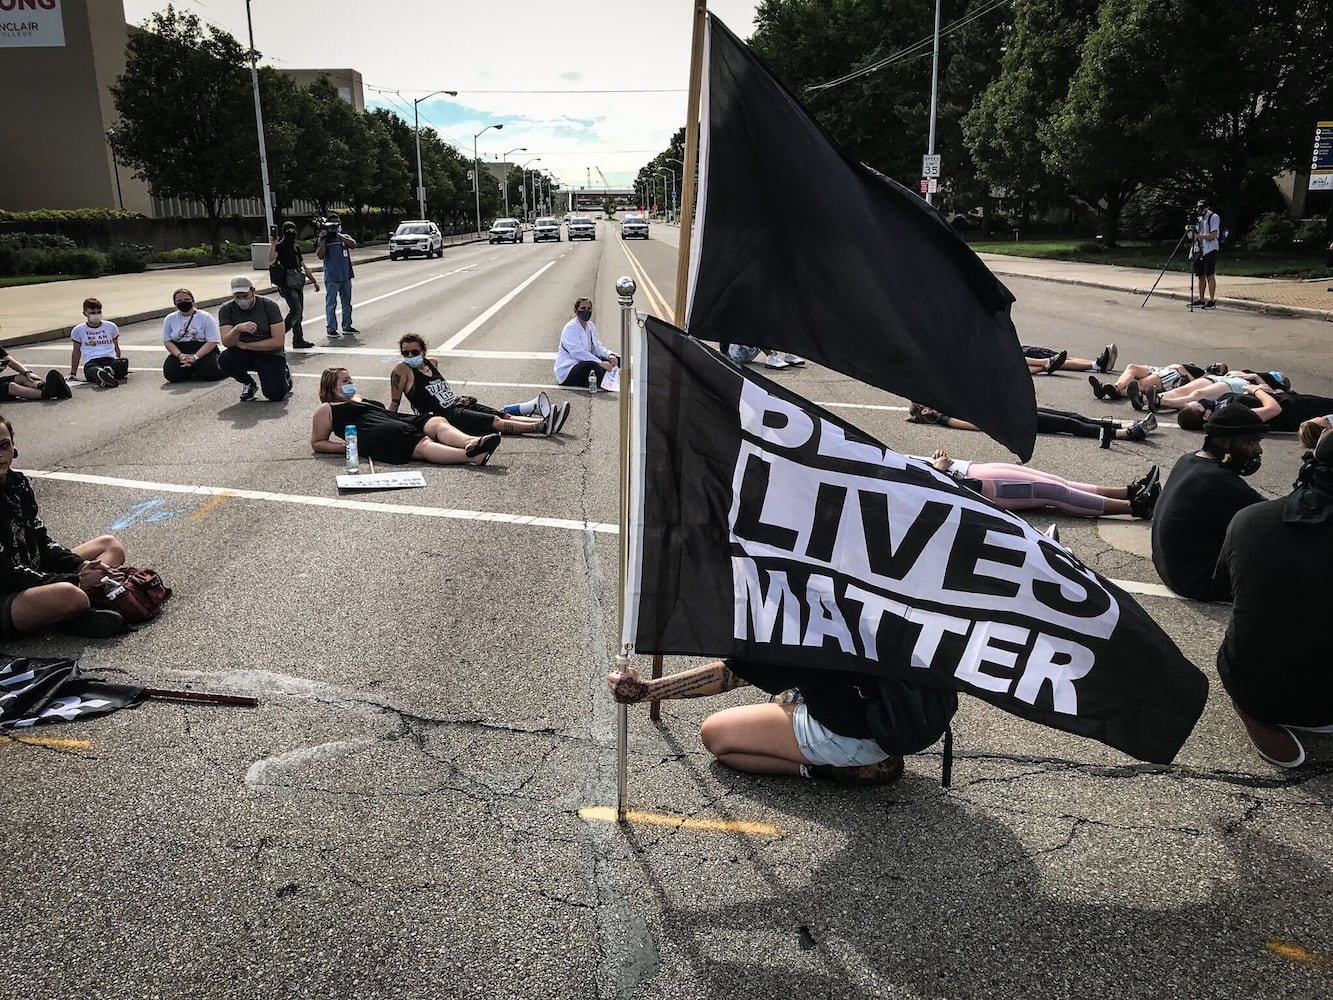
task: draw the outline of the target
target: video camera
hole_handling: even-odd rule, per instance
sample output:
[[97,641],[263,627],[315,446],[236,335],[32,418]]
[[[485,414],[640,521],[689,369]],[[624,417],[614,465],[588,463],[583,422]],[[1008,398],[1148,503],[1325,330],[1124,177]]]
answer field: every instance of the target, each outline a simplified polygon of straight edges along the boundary
[[311,221],[317,237],[326,238],[338,235],[341,229],[341,223],[339,218],[335,216],[331,217],[317,217]]

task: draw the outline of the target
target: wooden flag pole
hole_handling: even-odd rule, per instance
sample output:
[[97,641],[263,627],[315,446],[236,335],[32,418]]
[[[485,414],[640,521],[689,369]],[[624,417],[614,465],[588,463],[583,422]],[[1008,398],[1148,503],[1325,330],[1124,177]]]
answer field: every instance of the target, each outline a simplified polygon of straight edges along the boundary
[[[687,102],[684,170],[676,283],[676,291],[673,317],[676,325],[684,330],[688,291],[687,285],[696,193],[696,172],[698,157],[700,108],[702,83],[704,39],[707,15],[707,0],[697,0],[695,5],[691,49],[690,77]],[[664,662],[661,654],[653,656],[651,676],[656,679],[662,677]],[[650,703],[650,720],[655,722],[660,719],[660,701]]]

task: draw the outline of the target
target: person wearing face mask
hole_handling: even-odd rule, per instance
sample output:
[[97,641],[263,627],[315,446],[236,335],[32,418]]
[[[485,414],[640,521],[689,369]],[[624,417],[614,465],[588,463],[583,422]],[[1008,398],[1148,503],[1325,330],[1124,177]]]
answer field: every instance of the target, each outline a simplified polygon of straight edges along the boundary
[[597,385],[600,389],[606,373],[619,366],[620,357],[605,348],[598,339],[595,325],[592,320],[593,304],[591,298],[578,298],[574,305],[574,316],[563,328],[554,368],[556,382],[563,386],[587,388],[589,373],[595,373]]
[[[253,400],[261,388],[266,400],[277,401],[284,399],[292,388],[290,371],[285,358],[285,330],[279,306],[271,300],[257,295],[250,277],[242,275],[231,279],[232,300],[223,304],[219,311],[220,339],[225,348],[219,360],[221,371],[243,385],[240,401]],[[255,383],[252,373],[258,373],[259,385]]]
[[83,303],[84,322],[77,325],[71,330],[72,352],[69,379],[77,378],[79,365],[82,361],[85,380],[107,387],[117,387],[121,379],[127,378],[129,371],[128,359],[122,357],[118,338],[119,334],[117,324],[102,319],[103,304],[97,298],[87,298]]
[[1231,405],[1208,422],[1202,450],[1181,456],[1172,469],[1156,505],[1152,525],[1152,558],[1161,580],[1179,595],[1203,601],[1226,601],[1232,599],[1228,582],[1215,576],[1219,552],[1229,526],[1237,512],[1264,499],[1242,479],[1258,471],[1261,462],[1263,437],[1270,428],[1251,407]]
[[7,368],[14,370],[14,375],[0,377],[0,402],[11,400],[59,400],[71,398],[72,393],[60,372],[53,369],[49,370],[45,380],[40,380],[21,362],[11,356],[4,348],[0,346],[0,370]]
[[320,405],[312,416],[311,447],[316,454],[344,454],[345,444],[331,439],[336,436],[343,439],[347,426],[356,426],[359,455],[391,464],[406,464],[414,459],[438,465],[466,464],[486,465],[501,442],[501,434],[494,433],[478,437],[469,437],[442,417],[428,414],[409,416],[390,412],[379,402],[361,397],[349,372],[342,368],[327,368],[321,375],[319,386]]
[[1217,565],[1217,575],[1227,581],[1234,596],[1232,615],[1216,658],[1218,674],[1236,712],[1260,755],[1279,767],[1294,768],[1305,762],[1305,752],[1296,732],[1333,733],[1333,677],[1319,624],[1328,607],[1328,570],[1333,558],[1333,434],[1325,431],[1315,443],[1313,453],[1306,453],[1291,495],[1255,504],[1236,514],[1226,534]]
[[[316,255],[324,264],[324,274],[326,290],[326,335],[331,339],[338,339],[345,333],[355,334],[359,332],[352,324],[352,281],[354,274],[350,251],[357,246],[357,241],[342,232],[339,216],[331,215],[326,221],[328,227],[319,237],[316,244]],[[339,333],[336,307],[340,301],[342,309],[342,327]]]
[[404,396],[417,414],[439,414],[465,434],[482,435],[493,432],[508,434],[540,433],[548,437],[559,431],[568,417],[571,407],[568,401],[555,408],[544,392],[527,403],[513,404],[501,411],[481,403],[474,397],[457,395],[427,353],[424,339],[419,334],[409,333],[400,338],[399,347],[402,360],[390,371],[391,395],[389,411],[397,413]]
[[69,549],[52,540],[39,515],[36,496],[28,479],[11,465],[18,456],[12,422],[0,416],[0,639],[11,640],[54,626],[56,631],[84,637],[107,637],[125,630],[123,616],[112,610],[92,609],[88,595],[102,589],[102,580],[125,562],[126,552],[123,542],[111,535],[102,535]]
[[213,317],[206,311],[197,309],[193,292],[181,287],[173,293],[175,310],[164,318],[162,338],[167,354],[163,364],[163,376],[169,382],[182,382],[194,379],[205,381],[216,381],[226,377],[219,365],[221,342],[219,328]]
[[276,235],[271,239],[268,254],[271,277],[279,294],[287,304],[289,312],[284,319],[285,329],[293,333],[292,348],[312,348],[314,344],[304,339],[302,323],[304,308],[304,285],[307,279],[312,283],[315,291],[319,293],[320,285],[314,274],[306,264],[297,246],[297,226],[290,221],[282,225],[280,238]]

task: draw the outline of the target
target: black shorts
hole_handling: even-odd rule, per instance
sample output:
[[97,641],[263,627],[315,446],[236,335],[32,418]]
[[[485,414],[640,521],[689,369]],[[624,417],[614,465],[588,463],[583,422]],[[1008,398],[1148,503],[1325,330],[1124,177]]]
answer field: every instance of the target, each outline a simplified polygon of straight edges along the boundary
[[1208,276],[1215,275],[1218,253],[1217,249],[1194,258],[1194,274],[1197,276]]
[[10,385],[16,380],[18,376],[6,376],[0,378],[0,402],[10,400],[14,398],[10,390]]
[[21,592],[0,594],[0,640],[14,639],[23,635],[15,626],[12,617],[12,605]]
[[494,432],[493,422],[496,416],[503,416],[502,412],[498,411],[479,403],[475,403],[469,406],[456,406],[448,408],[444,414],[449,423],[465,434],[472,436],[481,436]]
[[391,464],[406,464],[413,460],[413,452],[426,435],[415,422],[395,421],[365,428],[359,435],[359,452],[369,458]]
[[1045,360],[1056,356],[1058,352],[1056,350],[1046,347],[1032,346],[1022,345],[1021,348],[1025,357],[1040,360]]

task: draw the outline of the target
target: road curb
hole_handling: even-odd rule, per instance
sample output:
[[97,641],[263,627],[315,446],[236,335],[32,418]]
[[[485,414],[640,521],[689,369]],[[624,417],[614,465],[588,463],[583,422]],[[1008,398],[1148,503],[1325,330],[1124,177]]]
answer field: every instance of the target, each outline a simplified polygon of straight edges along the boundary
[[[1222,306],[1263,314],[1315,319],[1326,322],[1333,322],[1333,309],[1325,310],[1263,302],[1254,300],[1219,297],[1216,301]],[[1148,296],[1150,288],[1127,288],[1122,285],[1079,279],[1001,270],[990,265],[991,272],[999,276],[1049,282],[1118,292],[1128,295]],[[1153,296],[1188,303],[1190,295],[1171,291],[1156,291]]]

